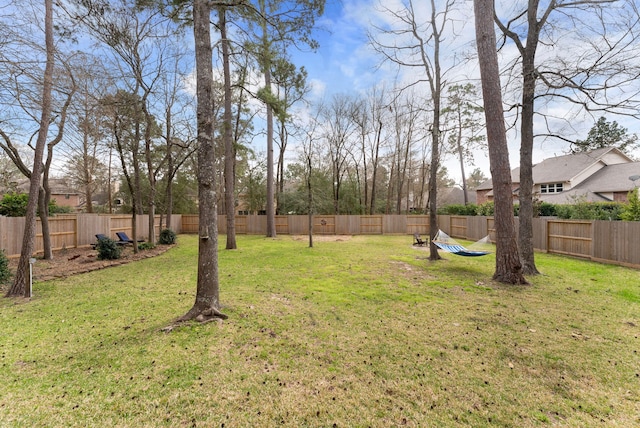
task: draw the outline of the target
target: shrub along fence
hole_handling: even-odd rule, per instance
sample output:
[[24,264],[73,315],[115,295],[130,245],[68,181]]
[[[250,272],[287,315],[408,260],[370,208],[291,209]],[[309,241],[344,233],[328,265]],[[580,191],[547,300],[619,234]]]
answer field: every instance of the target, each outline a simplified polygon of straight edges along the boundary
[[[533,234],[534,248],[540,251],[586,258],[591,260],[640,268],[640,222],[559,220],[554,218],[534,218],[533,223]],[[320,235],[403,234],[409,235],[418,234],[427,235],[429,231],[429,221],[427,215],[315,215],[312,220],[313,234]],[[95,243],[95,234],[104,233],[113,238],[116,232],[123,231],[131,235],[131,215],[119,215],[75,214],[50,217],[51,238],[54,249],[88,246]],[[454,238],[476,241],[488,235],[491,240],[495,240],[495,226],[493,217],[473,216],[439,215],[438,220],[439,228]],[[24,227],[24,218],[0,217],[0,246],[10,258],[19,255]],[[309,229],[309,216],[284,215],[276,217],[276,233],[283,235],[306,235]],[[266,234],[266,216],[250,215],[238,215],[236,219],[236,234]],[[171,228],[177,233],[198,233],[198,215],[173,215]],[[138,237],[148,239],[148,216],[142,215],[137,217]],[[220,215],[218,219],[219,234],[226,234],[226,216]],[[36,253],[42,252],[42,237],[38,223]],[[156,237],[159,233],[160,217],[156,217]]]
[[[117,232],[124,232],[132,236],[132,215],[75,214],[55,215],[49,218],[50,236],[53,250],[87,246],[96,243],[95,235],[101,233],[115,240]],[[6,217],[0,216],[0,249],[4,249],[7,257],[18,257],[21,251],[25,224],[25,217]],[[138,238],[148,239],[149,234],[148,215],[138,215],[136,223]],[[37,221],[35,253],[43,253],[43,243],[40,219]],[[175,231],[180,234],[181,215],[172,216],[172,226],[176,224]],[[156,237],[160,234],[160,216],[155,216]]]

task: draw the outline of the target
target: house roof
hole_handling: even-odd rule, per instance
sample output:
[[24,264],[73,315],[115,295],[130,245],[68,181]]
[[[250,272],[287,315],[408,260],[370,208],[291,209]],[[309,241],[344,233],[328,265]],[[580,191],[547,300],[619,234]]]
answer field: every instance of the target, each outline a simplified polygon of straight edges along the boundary
[[[604,165],[608,165],[605,169],[609,169],[621,165],[626,165],[633,163],[629,157],[616,148],[608,147],[591,151],[565,155],[548,158],[533,166],[533,180],[534,184],[547,183],[569,182],[579,174],[595,164],[600,162]],[[629,163],[609,165],[606,156],[608,154],[614,154],[627,160]],[[493,188],[492,181],[490,178],[479,186],[477,190],[488,190]],[[519,183],[519,178],[520,168],[514,168],[511,173],[513,183]],[[640,174],[639,170],[634,174]],[[628,176],[624,178],[628,182]],[[621,172],[618,174],[625,174]]]
[[[68,194],[75,195],[81,193],[77,190],[68,185],[67,181],[64,179],[54,178],[49,179],[49,184],[52,194]],[[29,193],[30,182],[28,179],[24,179],[19,182],[16,189],[20,192]]]
[[[447,187],[438,189],[438,199],[437,197],[438,206],[443,206],[455,204],[464,204],[464,193],[462,189],[458,187]],[[467,189],[468,203],[476,203],[477,200],[476,195],[476,191],[471,189]]]
[[[574,189],[580,189],[598,192],[623,192],[630,191],[635,184],[628,178],[635,175],[640,175],[640,162],[631,162],[629,163],[611,165],[601,169],[575,187]],[[640,182],[634,183],[640,186]]]
[[[492,179],[490,178],[481,184],[475,189],[477,190],[489,190],[493,189]],[[512,183],[519,183],[520,167],[512,169],[511,173],[511,177]]]
[[577,188],[575,188],[570,190],[554,194],[550,194],[538,195],[538,198],[543,201],[554,204],[574,204],[579,201],[592,202],[610,202],[610,200],[599,194],[588,190]]
[[596,163],[601,162],[606,165],[608,163],[603,159],[606,154],[613,152],[626,158],[631,163],[631,159],[615,148],[610,147],[598,149],[588,152],[583,152],[572,154],[548,158],[533,167],[533,180],[535,184],[544,183],[569,182],[580,173]]

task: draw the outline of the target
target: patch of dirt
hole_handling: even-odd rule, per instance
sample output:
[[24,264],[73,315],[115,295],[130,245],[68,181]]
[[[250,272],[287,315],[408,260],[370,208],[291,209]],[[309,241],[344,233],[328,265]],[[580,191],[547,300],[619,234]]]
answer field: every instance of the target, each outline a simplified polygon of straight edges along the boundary
[[[52,260],[44,260],[41,255],[36,256],[36,261],[33,267],[33,272],[34,280],[39,281],[45,281],[57,278],[62,278],[77,274],[124,264],[139,260],[156,256],[165,252],[173,246],[169,245],[156,245],[156,247],[151,249],[141,250],[136,254],[133,253],[133,249],[130,245],[124,248],[120,259],[116,260],[98,260],[96,250],[90,247],[73,248],[54,251],[54,256]],[[14,276],[20,259],[16,257],[9,260],[9,268]]]
[[[352,239],[352,235],[317,235],[313,234],[313,242],[337,242],[348,241]],[[290,235],[291,239],[297,241],[308,241],[308,235]]]

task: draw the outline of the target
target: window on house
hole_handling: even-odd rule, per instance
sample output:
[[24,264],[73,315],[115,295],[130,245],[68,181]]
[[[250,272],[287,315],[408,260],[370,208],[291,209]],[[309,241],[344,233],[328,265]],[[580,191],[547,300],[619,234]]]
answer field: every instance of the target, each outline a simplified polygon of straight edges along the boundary
[[563,183],[553,183],[551,184],[541,184],[541,188],[540,192],[543,194],[554,193],[559,193],[563,191]]

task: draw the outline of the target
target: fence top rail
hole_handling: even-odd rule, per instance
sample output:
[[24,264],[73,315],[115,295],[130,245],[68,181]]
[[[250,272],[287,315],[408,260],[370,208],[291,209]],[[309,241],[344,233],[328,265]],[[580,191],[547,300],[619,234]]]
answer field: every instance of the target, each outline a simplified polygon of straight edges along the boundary
[[571,220],[553,219],[549,219],[548,222],[553,223],[572,224],[586,224],[588,225],[593,224],[593,220],[582,220],[584,221],[576,220]]

